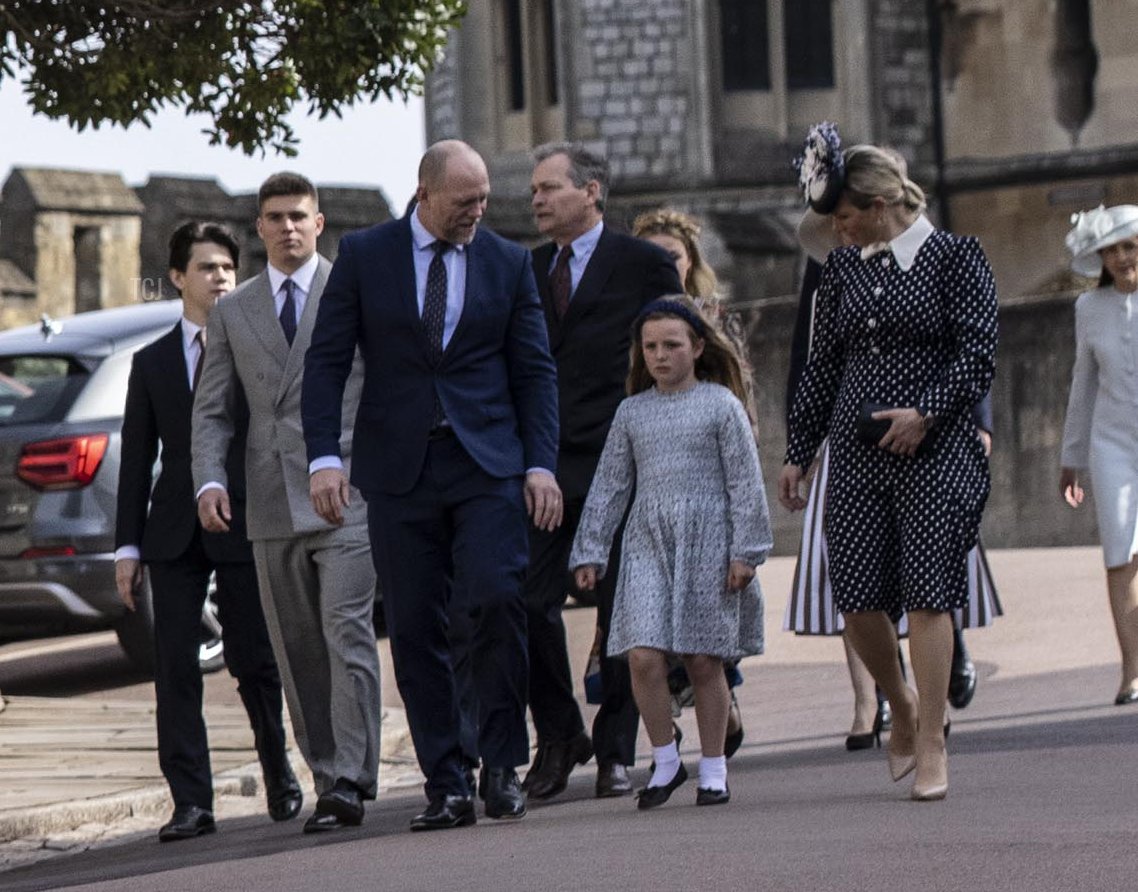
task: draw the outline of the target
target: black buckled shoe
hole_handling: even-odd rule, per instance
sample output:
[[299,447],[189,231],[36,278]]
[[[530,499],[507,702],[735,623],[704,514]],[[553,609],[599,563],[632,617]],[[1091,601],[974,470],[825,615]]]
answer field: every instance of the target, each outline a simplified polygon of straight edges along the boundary
[[410,829],[415,832],[448,829],[472,825],[477,822],[472,797],[460,795],[440,795],[431,799],[427,809],[412,819]]
[[730,792],[728,787],[723,790],[718,790],[701,787],[697,789],[696,806],[706,806],[726,804],[730,799]]
[[665,803],[674,791],[688,779],[688,774],[685,765],[681,762],[677,773],[669,783],[663,786],[647,786],[639,792],[637,805],[639,810],[645,810],[659,806]]
[[216,826],[212,811],[191,805],[175,806],[171,820],[161,827],[158,834],[160,842],[167,842],[187,839],[216,832]]

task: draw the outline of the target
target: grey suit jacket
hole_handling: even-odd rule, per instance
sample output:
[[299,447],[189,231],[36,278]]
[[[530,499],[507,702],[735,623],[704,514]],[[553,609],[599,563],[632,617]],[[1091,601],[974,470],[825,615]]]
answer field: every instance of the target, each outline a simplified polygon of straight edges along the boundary
[[[276,539],[333,528],[313,511],[309,493],[309,474],[301,417],[301,390],[304,361],[331,264],[321,256],[291,350],[278,321],[267,271],[245,282],[217,304],[209,318],[206,355],[194,402],[192,439],[194,492],[210,481],[226,485],[225,456],[234,431],[227,398],[232,388],[243,386],[250,412],[246,458],[248,539],[254,540]],[[357,354],[342,401],[341,453],[346,473],[350,473],[352,435],[363,379],[362,358]],[[353,488],[349,506],[345,511],[345,524],[366,523],[366,509],[361,494]]]

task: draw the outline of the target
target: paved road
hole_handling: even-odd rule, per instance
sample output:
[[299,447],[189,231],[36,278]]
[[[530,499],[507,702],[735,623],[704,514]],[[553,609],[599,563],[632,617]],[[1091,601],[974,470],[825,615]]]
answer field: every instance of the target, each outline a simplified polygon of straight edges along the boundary
[[[225,820],[217,837],[159,847],[150,832],[122,843],[3,873],[0,885],[6,892],[71,887],[96,890],[309,889],[324,887],[372,889],[712,889],[1131,890],[1138,872],[1135,819],[1138,814],[1138,710],[1109,706],[1117,683],[1116,650],[1110,628],[1100,560],[1093,548],[993,553],[991,559],[1009,615],[993,628],[975,633],[970,642],[982,674],[978,696],[969,710],[953,715],[950,797],[943,803],[911,803],[906,783],[890,784],[880,750],[849,754],[840,746],[851,712],[839,641],[798,639],[777,631],[792,564],[776,559],[761,574],[770,599],[767,656],[746,661],[742,698],[748,737],[731,766],[732,803],[723,808],[695,808],[692,782],[662,809],[641,815],[630,800],[592,800],[592,767],[577,771],[567,793],[514,824],[484,821],[470,829],[414,836],[405,827],[422,802],[416,793],[390,793],[370,808],[364,827],[323,838],[304,838],[296,825],[271,825],[261,816]],[[576,653],[585,654],[591,616],[588,610],[568,615]],[[684,754],[694,768],[696,753],[694,716],[684,715]]]

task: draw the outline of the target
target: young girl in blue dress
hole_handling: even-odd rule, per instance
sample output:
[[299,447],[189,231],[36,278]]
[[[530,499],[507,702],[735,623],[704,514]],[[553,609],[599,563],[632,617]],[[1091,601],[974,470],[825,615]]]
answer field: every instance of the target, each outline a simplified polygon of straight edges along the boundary
[[635,322],[627,398],[617,410],[582,516],[569,561],[579,588],[589,590],[605,572],[613,536],[632,498],[625,530],[608,646],[610,656],[628,655],[634,695],[653,748],[655,766],[649,784],[638,794],[639,809],[662,805],[688,776],[675,743],[667,675],[669,653],[682,658],[693,684],[701,748],[697,805],[723,804],[729,800],[724,752],[729,696],[722,662],[763,651],[762,598],[754,570],[773,546],[768,511],[754,436],[742,401],[745,396],[739,362],[731,346],[701,317],[691,300],[680,296],[650,302]]

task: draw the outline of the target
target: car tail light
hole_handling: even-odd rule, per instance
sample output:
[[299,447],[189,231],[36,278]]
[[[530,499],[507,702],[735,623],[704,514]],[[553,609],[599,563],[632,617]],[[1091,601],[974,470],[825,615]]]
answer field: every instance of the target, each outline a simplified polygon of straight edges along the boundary
[[48,490],[79,488],[86,486],[93,480],[108,446],[109,438],[108,434],[93,434],[29,443],[24,446],[17,467],[17,474],[21,480],[36,488]]
[[48,547],[35,547],[27,549],[20,553],[19,557],[22,559],[33,559],[49,557],[69,557],[74,556],[78,553],[73,546],[52,546]]

